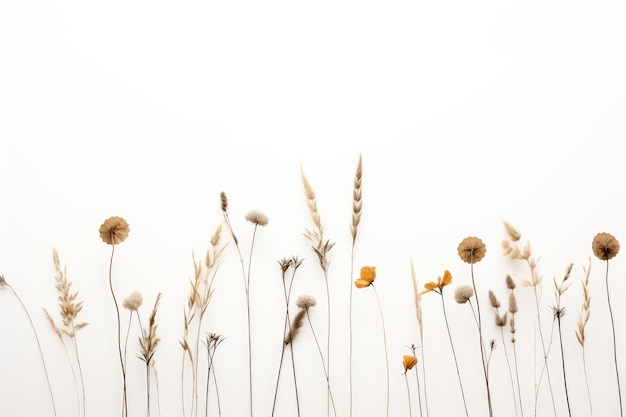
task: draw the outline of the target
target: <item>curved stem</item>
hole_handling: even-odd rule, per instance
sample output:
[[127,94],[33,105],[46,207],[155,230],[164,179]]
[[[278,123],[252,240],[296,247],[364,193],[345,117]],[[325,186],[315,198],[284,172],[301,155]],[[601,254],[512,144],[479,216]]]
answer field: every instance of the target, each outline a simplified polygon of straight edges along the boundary
[[480,345],[481,357],[483,361],[483,368],[486,386],[488,404],[489,416],[492,417],[493,413],[491,401],[491,397],[487,367],[485,360],[485,356],[483,339],[482,334],[482,322],[481,318],[479,300],[478,293],[476,289],[474,277],[473,264],[469,264],[471,265],[471,275],[473,288],[476,295],[477,313],[478,319],[479,339]]
[[460,388],[464,405],[466,416],[469,417],[464,391],[460,375],[457,358],[452,339],[446,312],[444,299],[441,291],[440,294],[442,303],[442,307],[444,316],[444,320],[446,324],[446,327],[449,338],[454,359]]
[[620,416],[624,417],[623,416],[623,411],[621,395],[621,390],[617,357],[616,343],[615,328],[612,307],[611,308],[610,295],[608,285],[609,262],[607,259],[606,266],[606,274],[605,278],[606,286],[607,300],[609,311],[611,323],[612,333],[613,350],[615,367],[617,382],[618,393],[620,410]]
[[122,372],[123,380],[123,396],[122,413],[122,417],[127,414],[127,396],[126,377],[126,373],[124,361],[122,352],[121,343],[121,322],[120,317],[119,306],[113,289],[112,280],[112,268],[115,246],[116,245],[112,245],[112,250],[110,259],[109,272],[109,284],[110,290],[115,306],[116,315],[117,319],[117,332],[118,350]]
[[390,389],[389,376],[389,362],[387,344],[386,332],[385,325],[382,308],[378,294],[372,282],[371,286],[375,294],[377,301],[381,318],[383,333],[384,348],[385,352],[386,372],[386,378],[387,376],[386,385],[386,392],[387,396],[386,405],[386,416],[389,416]]
[[308,311],[308,306],[306,309],[306,314],[307,320],[311,329],[321,360],[325,376],[327,381],[328,395],[330,399],[335,417],[337,416],[335,405],[331,389],[327,369],[324,360],[322,352],[316,334],[312,325]]
[[51,399],[53,410],[55,417],[57,416],[56,406],[55,403],[48,372],[45,362],[40,342],[35,328],[31,317],[21,299],[11,285],[5,282],[3,284],[10,288],[13,293],[22,307],[22,308],[26,314],[32,329],[35,336],[40,355],[42,362],[44,370]]
[[405,375],[405,380],[407,391],[408,402],[409,412],[409,417],[412,417],[412,413],[411,400],[410,391],[409,387],[408,378],[405,371],[404,377]]

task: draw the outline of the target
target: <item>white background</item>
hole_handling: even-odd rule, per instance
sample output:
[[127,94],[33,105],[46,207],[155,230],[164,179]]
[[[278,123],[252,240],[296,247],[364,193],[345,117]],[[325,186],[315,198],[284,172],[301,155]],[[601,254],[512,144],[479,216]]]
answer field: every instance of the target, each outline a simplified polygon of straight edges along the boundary
[[[157,320],[162,341],[157,352],[162,416],[181,416],[180,375],[183,311],[193,271],[192,251],[201,258],[221,220],[218,195],[223,189],[230,198],[230,216],[247,259],[253,227],[243,217],[254,208],[267,213],[271,223],[257,233],[251,274],[255,415],[270,415],[280,348],[283,314],[278,259],[295,255],[305,259],[294,284],[294,294],[310,293],[319,300],[311,316],[321,340],[325,342],[325,294],[322,275],[302,231],[311,224],[300,177],[301,165],[315,191],[328,238],[337,244],[330,253],[331,305],[333,309],[331,376],[339,417],[348,415],[347,303],[350,285],[350,220],[353,176],[360,153],[363,158],[363,217],[354,264],[377,266],[376,286],[384,310],[391,371],[391,416],[409,415],[401,359],[417,336],[409,265],[412,257],[421,285],[450,269],[455,281],[444,293],[471,416],[487,415],[475,327],[468,310],[451,299],[453,286],[470,283],[469,267],[456,256],[457,244],[466,236],[479,236],[487,245],[487,257],[475,267],[486,337],[497,337],[485,292],[492,288],[504,302],[506,273],[523,279],[526,269],[501,255],[502,220],[509,220],[532,243],[544,281],[541,317],[550,332],[553,277],[559,279],[569,261],[575,263],[571,289],[565,294],[564,343],[573,415],[589,416],[579,345],[573,335],[582,299],[580,282],[595,233],[608,231],[626,244],[625,210],[626,6],[618,1],[337,1],[105,2],[25,0],[0,2],[0,272],[21,296],[39,332],[60,416],[78,416],[72,377],[63,351],[40,308],[57,313],[52,248],[56,247],[84,306],[81,317],[91,324],[77,334],[87,389],[87,416],[113,416],[120,410],[121,378],[117,356],[115,315],[107,278],[110,249],[98,236],[99,225],[110,215],[122,216],[130,223],[131,236],[116,249],[113,283],[120,300],[137,289],[144,294],[144,323],[157,292],[164,293]],[[227,337],[215,357],[224,417],[246,415],[248,408],[245,303],[239,260],[232,243],[224,254],[205,328]],[[5,287],[0,293],[0,414],[4,416],[52,414],[34,337],[20,306]],[[373,292],[366,289],[354,293],[354,416],[382,416],[385,411],[385,371],[380,317]],[[619,415],[604,278],[605,264],[593,257],[591,283],[592,313],[588,328],[587,357],[595,416]],[[431,416],[464,415],[438,295],[424,296],[425,360]],[[304,416],[321,416],[325,412],[324,378],[309,328],[295,347]],[[531,289],[519,288],[518,340],[525,415],[533,415],[532,349],[534,306]],[[622,374],[626,375],[624,253],[612,260],[610,275]],[[495,415],[514,415],[503,349],[494,351],[492,370]],[[145,414],[142,364],[132,356],[128,374],[131,414]],[[548,357],[558,415],[567,415],[557,339]],[[289,374],[282,377],[277,416],[295,415]],[[539,415],[553,415],[546,383],[539,397]],[[419,415],[412,377],[413,415]]]

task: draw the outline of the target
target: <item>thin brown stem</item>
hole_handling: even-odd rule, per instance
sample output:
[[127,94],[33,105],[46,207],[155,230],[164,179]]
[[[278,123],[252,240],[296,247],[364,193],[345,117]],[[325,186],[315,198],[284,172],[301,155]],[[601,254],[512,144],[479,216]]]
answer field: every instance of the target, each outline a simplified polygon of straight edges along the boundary
[[110,290],[115,306],[116,315],[117,319],[117,341],[119,357],[122,371],[123,383],[123,393],[122,416],[123,417],[127,414],[127,394],[126,377],[126,373],[122,350],[121,345],[121,324],[119,306],[113,289],[112,278],[112,267],[114,255],[115,245],[112,245],[112,250],[110,259],[109,272],[109,284]]
[[486,387],[488,404],[489,416],[493,417],[493,413],[491,400],[491,396],[489,384],[489,380],[487,366],[485,362],[485,356],[483,340],[482,331],[482,323],[480,309],[479,299],[475,284],[473,264],[470,264],[471,268],[471,275],[473,288],[476,295],[477,314],[479,335],[480,348]]
[[623,416],[623,411],[621,395],[621,390],[619,373],[617,357],[616,338],[615,331],[615,327],[612,308],[611,305],[610,294],[608,285],[609,267],[609,262],[607,259],[606,264],[606,271],[605,280],[606,286],[607,302],[610,316],[612,333],[612,338],[614,359],[615,369],[617,382],[618,394],[620,410],[620,416],[624,417]]
[[385,354],[386,372],[386,407],[386,416],[389,416],[390,391],[389,362],[387,344],[386,332],[384,318],[379,296],[373,283],[369,286],[371,286],[373,290],[376,297],[380,313],[383,332],[384,350]]

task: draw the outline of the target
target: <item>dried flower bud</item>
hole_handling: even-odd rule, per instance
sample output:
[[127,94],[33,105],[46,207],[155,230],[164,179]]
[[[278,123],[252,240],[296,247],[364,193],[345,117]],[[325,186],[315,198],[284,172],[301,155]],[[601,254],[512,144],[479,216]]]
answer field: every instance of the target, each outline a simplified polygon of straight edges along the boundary
[[505,281],[506,281],[506,285],[508,289],[512,290],[516,288],[516,284],[515,283],[510,275],[507,275]]
[[139,292],[133,292],[133,293],[129,295],[125,300],[124,298],[123,304],[124,308],[125,308],[131,311],[137,311],[140,306],[141,306],[143,302],[143,298],[141,293]]
[[618,240],[612,235],[608,233],[598,233],[594,238],[592,244],[592,248],[595,256],[602,260],[608,260],[616,256],[619,251],[620,247]]
[[466,303],[474,294],[474,291],[472,287],[468,285],[462,285],[458,287],[457,287],[454,294],[455,299],[457,303],[462,304]]
[[256,225],[265,226],[268,224],[268,218],[265,214],[260,211],[256,210],[252,210],[246,214],[245,219],[250,222],[256,224]]
[[6,285],[6,281],[3,275],[0,275],[0,287],[2,287]]
[[528,260],[530,257],[532,253],[532,250],[529,242],[527,242],[525,246],[524,244],[522,255],[521,253],[520,258],[524,260]]
[[403,358],[403,365],[405,370],[405,374],[408,370],[410,370],[416,365],[418,361],[416,357],[414,356],[408,355],[404,355]]
[[490,289],[489,291],[489,299],[492,306],[492,307],[497,308],[501,307],[500,306],[500,303],[493,292]]
[[520,240],[521,237],[521,233],[506,221],[503,221],[505,228],[505,229],[511,240],[515,242]]
[[313,296],[309,295],[301,295],[296,301],[296,306],[299,308],[305,308],[307,309],[316,305],[316,300]]
[[486,247],[482,240],[476,237],[467,237],[460,243],[457,249],[459,255],[463,261],[468,263],[473,264],[480,261],[485,255],[486,251]]

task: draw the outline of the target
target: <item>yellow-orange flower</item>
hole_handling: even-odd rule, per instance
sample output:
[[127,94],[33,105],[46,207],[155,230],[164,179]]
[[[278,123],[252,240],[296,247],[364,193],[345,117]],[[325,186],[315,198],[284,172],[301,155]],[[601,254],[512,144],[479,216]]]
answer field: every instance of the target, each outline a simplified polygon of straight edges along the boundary
[[414,356],[408,355],[404,355],[403,358],[403,363],[405,371],[405,372],[412,369],[417,363],[419,361]]
[[452,280],[452,275],[448,270],[444,270],[443,278],[439,277],[437,278],[437,282],[429,282],[424,285],[425,290],[420,293],[422,294],[430,292],[434,290],[437,292],[442,293],[443,287],[450,284]]
[[364,288],[370,286],[376,278],[376,267],[372,266],[365,266],[361,268],[360,275],[360,279],[355,280],[355,286],[358,288]]

